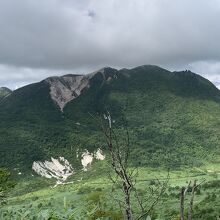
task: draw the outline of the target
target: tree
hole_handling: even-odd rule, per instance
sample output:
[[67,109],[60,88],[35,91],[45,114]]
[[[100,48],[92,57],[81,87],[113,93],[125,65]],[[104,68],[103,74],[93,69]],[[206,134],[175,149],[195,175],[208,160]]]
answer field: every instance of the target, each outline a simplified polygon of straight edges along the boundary
[[195,193],[198,188],[202,183],[202,182],[199,184],[198,185],[196,180],[195,179],[193,183],[191,187],[191,181],[189,181],[189,183],[187,187],[183,187],[181,188],[180,197],[180,220],[184,220],[185,218],[184,214],[185,204],[185,200],[187,192],[191,191],[191,195],[188,207],[188,220],[192,220],[193,208]]
[[[141,219],[147,216],[150,212],[156,205],[158,203],[161,196],[164,192],[168,183],[169,175],[166,180],[162,182],[158,180],[158,186],[155,190],[151,188],[151,192],[153,196],[157,192],[158,195],[152,200],[148,200],[141,198],[136,189],[135,185],[137,181],[138,169],[133,169],[129,168],[130,157],[130,139],[127,124],[125,120],[125,126],[123,130],[122,134],[117,134],[113,128],[114,119],[113,121],[109,112],[108,112],[102,116],[105,116],[100,118],[100,123],[102,131],[104,135],[110,157],[111,165],[115,174],[116,174],[116,179],[110,177],[113,183],[117,183],[120,187],[123,193],[123,197],[124,197],[123,201],[118,200],[119,204],[122,209],[127,220]],[[132,195],[137,202],[139,207],[139,211],[136,217],[134,216],[132,199]]]

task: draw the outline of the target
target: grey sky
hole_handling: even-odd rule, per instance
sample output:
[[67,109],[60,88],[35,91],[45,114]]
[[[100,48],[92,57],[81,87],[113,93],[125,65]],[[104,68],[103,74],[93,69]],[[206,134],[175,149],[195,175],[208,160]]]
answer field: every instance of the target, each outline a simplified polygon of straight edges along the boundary
[[121,67],[130,67],[145,64],[156,64],[171,70],[190,69],[203,75],[213,81],[216,85],[220,84],[220,7],[220,0],[118,0],[21,0],[17,1],[11,0],[0,0],[0,86],[7,86],[14,88],[33,82],[41,80],[51,75],[59,75],[67,73],[85,73],[104,66]]

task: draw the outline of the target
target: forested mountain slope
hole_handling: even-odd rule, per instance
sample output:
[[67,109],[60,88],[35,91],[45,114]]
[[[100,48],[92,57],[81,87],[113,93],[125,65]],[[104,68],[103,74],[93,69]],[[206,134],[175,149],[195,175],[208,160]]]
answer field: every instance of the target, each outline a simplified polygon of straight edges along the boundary
[[132,142],[132,162],[138,166],[146,165],[155,167],[160,166],[166,166],[177,168],[182,165],[190,165],[197,166],[210,161],[214,163],[218,163],[220,144],[220,92],[212,83],[200,76],[189,71],[177,72],[171,72],[156,66],[147,65],[129,69],[118,70],[110,68],[104,68],[89,75],[68,75],[61,77],[51,77],[38,83],[32,84],[16,90],[10,95],[0,101],[0,166],[30,170],[33,161],[47,159],[51,157],[65,156],[75,167],[81,168],[80,157],[77,158],[76,152],[81,153],[86,149],[93,151],[100,147],[104,150],[105,144],[102,139],[99,128],[91,115],[101,114],[107,110],[111,113],[115,123],[115,127],[118,133],[123,125],[123,115],[127,118],[129,130]]

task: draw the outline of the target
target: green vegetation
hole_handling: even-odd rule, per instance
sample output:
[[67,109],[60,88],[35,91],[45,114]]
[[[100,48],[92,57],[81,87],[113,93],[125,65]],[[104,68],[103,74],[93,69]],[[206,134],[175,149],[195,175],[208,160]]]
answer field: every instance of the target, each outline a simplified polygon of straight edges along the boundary
[[[180,187],[186,185],[187,181],[195,179],[201,180],[205,178],[205,182],[198,191],[196,197],[194,215],[196,220],[216,220],[219,214],[220,200],[219,196],[220,150],[220,91],[207,80],[191,72],[172,72],[153,66],[143,66],[134,69],[117,71],[110,68],[105,69],[105,77],[99,72],[91,79],[90,88],[86,90],[75,100],[67,104],[62,113],[50,98],[48,84],[44,81],[21,88],[15,91],[9,96],[0,100],[0,167],[8,168],[17,182],[16,186],[12,191],[8,190],[9,196],[8,203],[1,208],[0,219],[12,219],[15,215],[20,219],[87,219],[88,215],[92,219],[121,219],[121,212],[112,195],[111,186],[106,174],[108,169],[105,162],[94,162],[89,172],[80,172],[82,166],[76,152],[80,155],[86,148],[91,152],[100,148],[106,153],[104,138],[91,115],[100,114],[106,110],[110,111],[116,127],[117,135],[123,134],[123,117],[127,118],[131,144],[131,167],[139,167],[139,173],[137,185],[137,192],[148,195],[148,188],[156,183],[155,178],[164,178],[168,168],[171,168],[171,176],[170,185],[161,201],[151,214],[151,219],[179,219],[179,193]],[[53,180],[47,180],[36,176],[31,176],[31,167],[34,160],[47,160],[51,157],[64,156],[75,167],[76,173],[70,180],[75,183],[55,188],[49,188],[54,184]],[[120,195],[116,189],[114,193]]]
[[[44,187],[39,190],[30,192],[26,188],[26,193],[19,195],[10,197],[7,204],[0,209],[0,215],[5,217],[1,219],[10,219],[16,215],[20,220],[22,216],[26,216],[26,219],[47,219],[52,216],[56,219],[98,219],[98,217],[103,217],[103,219],[123,219],[118,204],[117,199],[119,199],[121,194],[120,189],[114,189],[112,192],[112,185],[107,176],[100,167],[101,162],[97,162],[85,173],[78,173],[69,180],[74,182],[68,185],[55,187],[57,188]],[[181,187],[186,185],[189,180],[197,179],[199,182],[205,179],[205,183],[201,185],[196,194],[194,208],[194,220],[215,220],[219,213],[219,207],[220,201],[219,186],[220,182],[219,175],[219,170],[214,173],[207,172],[203,167],[201,170],[193,169],[182,169],[178,171],[171,171],[169,185],[158,204],[150,215],[152,220],[159,219],[167,220],[174,219],[179,220],[179,195]],[[163,180],[167,174],[166,170],[150,168],[140,168],[136,186],[138,192],[152,199],[150,195],[150,188],[157,184],[156,178]],[[28,185],[36,184],[34,178]],[[14,190],[23,186],[18,185]],[[97,173],[97,177],[91,174]]]
[[15,186],[15,183],[10,180],[10,177],[11,175],[9,171],[5,169],[0,169],[0,205],[5,204],[6,202],[6,197],[7,199],[6,193]]
[[219,163],[220,135],[220,92],[207,80],[190,72],[170,72],[155,66],[144,66],[129,70],[116,71],[107,67],[105,71],[105,78],[112,77],[103,84],[103,77],[101,73],[92,78],[90,88],[64,108],[64,112],[60,111],[50,98],[48,85],[45,81],[24,87],[15,91],[0,103],[0,154],[1,158],[0,167],[18,168],[25,171],[30,170],[33,160],[43,160],[61,155],[68,159],[75,167],[80,168],[80,162],[76,157],[76,150],[83,151],[85,148],[92,151],[98,147],[103,147],[103,142],[99,129],[89,113],[94,114],[108,109],[116,122],[118,131],[123,123],[122,118],[126,116],[133,143],[133,155],[139,155],[139,159],[132,161],[139,166],[167,166],[175,168],[185,165],[198,166],[210,161]]

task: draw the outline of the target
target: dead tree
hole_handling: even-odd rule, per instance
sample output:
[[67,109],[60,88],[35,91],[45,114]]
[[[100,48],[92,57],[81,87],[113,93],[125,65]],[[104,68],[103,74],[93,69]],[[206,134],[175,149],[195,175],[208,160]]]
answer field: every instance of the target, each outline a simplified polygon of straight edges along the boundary
[[191,185],[191,180],[189,183],[187,187],[183,187],[181,188],[180,197],[180,220],[184,220],[184,216],[185,202],[186,194],[189,190],[190,188],[191,193],[188,209],[188,218],[186,219],[191,220],[192,220],[193,209],[195,193],[197,188],[205,181],[203,181],[199,184],[198,185],[196,180],[195,179],[194,182],[192,186]]
[[[137,194],[135,190],[135,195],[137,199],[141,212],[139,216],[135,219],[138,220],[140,220],[144,218],[145,219],[159,202],[160,199],[166,190],[168,185],[169,179],[169,170],[166,178],[165,181],[161,182],[158,178],[156,181],[157,181],[157,187],[154,188],[150,187],[150,197],[141,199]],[[153,199],[153,195],[156,195],[155,199],[154,197]],[[147,206],[148,205],[150,206]]]
[[192,187],[190,202],[189,204],[188,215],[188,220],[192,220],[193,206],[194,202],[194,198],[196,190],[199,186],[201,183],[197,185],[197,181],[195,179]]
[[[102,130],[105,136],[109,152],[110,152],[111,160],[111,164],[113,169],[116,174],[120,179],[121,180],[124,197],[125,213],[128,220],[133,220],[133,214],[131,204],[131,191],[133,187],[132,177],[133,176],[129,175],[127,163],[128,163],[129,148],[125,149],[127,150],[125,154],[123,155],[119,146],[119,144],[116,136],[113,129],[112,128],[112,120],[110,115],[108,112],[108,115],[104,115],[104,119],[107,120],[108,124],[106,128],[102,122]],[[130,142],[129,137],[128,135],[126,141],[126,146],[129,147]]]
[[192,181],[190,181],[187,187],[183,187],[181,188],[180,199],[180,220],[184,220],[184,216],[185,202],[185,198],[186,194],[189,189],[191,182]]
[[[130,139],[128,129],[126,124],[124,129],[125,133],[118,138],[113,128],[113,121],[109,112],[106,113],[108,114],[104,114],[104,121],[102,117],[101,117],[99,122],[107,144],[107,148],[109,152],[110,156],[111,166],[113,169],[117,179],[116,181],[111,178],[112,182],[115,183],[115,182],[119,183],[122,190],[124,196],[124,200],[119,202],[120,208],[121,206],[123,210],[127,220],[131,220],[135,219],[139,220],[147,216],[151,210],[155,207],[166,188],[168,181],[168,179],[163,183],[158,180],[159,186],[157,189],[161,188],[159,193],[157,197],[152,201],[146,200],[142,201],[135,188],[136,178],[138,172],[137,169],[130,170],[128,167],[130,152]],[[132,207],[132,202],[131,198],[132,192],[138,203],[140,210],[138,217],[134,218],[134,213]],[[124,139],[121,143],[119,139]],[[152,194],[156,193],[153,189]],[[146,203],[149,205],[147,209]]]
[[185,194],[184,196],[185,192],[184,194],[185,190],[185,187],[183,187],[181,188],[180,197],[180,220],[184,220],[184,208]]

